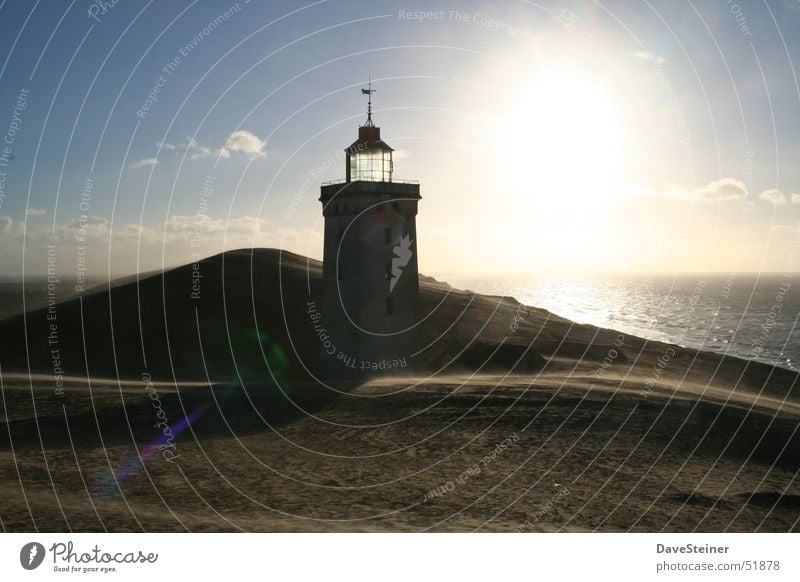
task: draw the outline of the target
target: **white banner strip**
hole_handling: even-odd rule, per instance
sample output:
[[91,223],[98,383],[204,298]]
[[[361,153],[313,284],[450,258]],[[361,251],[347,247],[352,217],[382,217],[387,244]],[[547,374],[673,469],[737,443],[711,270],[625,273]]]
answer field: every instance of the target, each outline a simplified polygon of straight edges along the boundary
[[6,534],[0,536],[0,580],[99,579],[122,581],[181,579],[214,580],[322,580],[326,582],[454,580],[458,582],[496,580],[545,580],[612,579],[616,582],[669,579],[722,580],[733,575],[737,580],[799,580],[798,553],[799,537],[789,534],[337,534]]

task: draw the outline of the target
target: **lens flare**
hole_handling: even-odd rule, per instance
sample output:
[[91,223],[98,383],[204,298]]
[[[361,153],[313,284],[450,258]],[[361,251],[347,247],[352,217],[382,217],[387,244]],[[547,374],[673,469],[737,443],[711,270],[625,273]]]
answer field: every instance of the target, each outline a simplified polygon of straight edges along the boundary
[[132,455],[114,472],[113,476],[104,475],[96,480],[92,489],[97,494],[115,497],[120,496],[119,485],[142,470],[145,463],[149,461],[160,452],[166,462],[173,463],[177,457],[176,450],[177,446],[175,442],[180,435],[193,423],[197,421],[210,407],[210,403],[206,402],[195,409],[172,426],[167,425],[161,430],[161,434],[138,452],[138,454]]

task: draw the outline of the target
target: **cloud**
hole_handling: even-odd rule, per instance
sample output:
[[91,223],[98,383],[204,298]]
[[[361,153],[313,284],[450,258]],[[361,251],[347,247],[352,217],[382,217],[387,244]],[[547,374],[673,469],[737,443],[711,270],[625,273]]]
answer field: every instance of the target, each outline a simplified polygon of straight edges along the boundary
[[653,64],[657,66],[663,65],[667,62],[665,58],[651,53],[647,51],[638,51],[634,53],[634,56],[645,61]]
[[246,130],[238,130],[230,135],[227,140],[225,145],[225,149],[235,152],[240,152],[255,156],[265,155],[263,151],[266,143],[259,138],[254,134]]
[[84,220],[74,219],[69,223],[66,226],[73,228],[79,228],[82,226],[85,228],[107,227],[108,223],[108,219],[102,217],[94,216],[90,216]]
[[693,192],[697,199],[711,201],[740,200],[748,197],[748,191],[744,183],[740,180],[733,178],[722,178],[708,184],[708,185]]
[[761,192],[758,196],[759,198],[770,202],[776,205],[782,205],[788,203],[788,197],[782,192],[776,189],[772,189]]
[[189,159],[193,160],[217,156],[223,159],[230,159],[230,153],[225,147],[214,150],[206,146],[201,146],[196,142],[189,145],[188,150]]
[[46,210],[44,209],[32,208],[28,208],[26,211],[26,215],[31,217],[36,216],[41,216],[46,215]]
[[157,165],[160,161],[156,158],[153,157],[149,158],[144,158],[131,163],[129,167],[133,169]]
[[780,234],[795,233],[799,231],[798,226],[782,225],[774,225],[770,227],[770,232]]
[[192,137],[187,137],[186,141],[177,143],[157,142],[155,146],[162,150],[180,152],[184,152],[190,160],[202,159],[212,157],[218,157],[224,159],[230,159],[232,153],[240,153],[256,157],[266,156],[264,151],[266,143],[250,131],[244,130],[239,130],[229,135],[224,145],[216,148],[202,144]]
[[[93,243],[95,242],[103,244],[107,243],[109,232],[109,222],[107,218],[96,216],[89,216],[82,220],[74,219],[67,224],[56,225],[50,237],[52,242],[64,245],[71,245],[80,240],[83,242]],[[43,231],[33,231],[30,236],[30,240],[36,240],[37,237],[43,237],[46,233]]]
[[13,237],[21,235],[25,229],[25,222],[15,221],[9,216],[0,216],[0,238]]
[[704,187],[691,190],[681,185],[669,184],[659,190],[640,185],[628,185],[623,187],[621,191],[623,195],[636,198],[651,197],[662,197],[677,198],[696,202],[738,200],[746,198],[749,194],[745,184],[738,179],[727,177],[711,182]]
[[779,190],[775,189],[771,189],[762,192],[759,194],[759,198],[777,205],[791,204],[796,205],[800,205],[800,193],[786,194]]
[[219,239],[228,238],[244,244],[255,237],[257,240],[264,232],[267,220],[256,217],[242,216],[228,220],[220,218],[212,218],[206,215],[200,214],[195,216],[175,215],[171,216],[164,225],[163,232],[167,239],[176,241],[187,240],[193,236],[209,239]]
[[179,152],[186,152],[188,159],[200,159],[218,155],[224,158],[230,157],[228,152],[224,147],[216,149],[203,145],[195,139],[191,137],[187,137],[185,141],[176,143],[162,142],[156,142],[155,146],[161,150]]

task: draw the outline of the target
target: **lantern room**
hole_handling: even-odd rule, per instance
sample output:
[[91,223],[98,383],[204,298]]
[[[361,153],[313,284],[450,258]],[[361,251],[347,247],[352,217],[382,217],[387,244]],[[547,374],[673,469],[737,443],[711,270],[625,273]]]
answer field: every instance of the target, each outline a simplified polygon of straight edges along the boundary
[[380,128],[375,126],[368,119],[368,124],[360,127],[358,139],[346,149],[346,181],[392,182],[393,163],[392,156],[393,149],[380,138]]

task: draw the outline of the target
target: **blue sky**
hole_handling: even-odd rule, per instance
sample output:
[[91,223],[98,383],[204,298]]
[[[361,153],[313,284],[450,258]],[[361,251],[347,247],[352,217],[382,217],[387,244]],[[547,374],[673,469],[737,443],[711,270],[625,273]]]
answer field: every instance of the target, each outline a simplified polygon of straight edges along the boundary
[[[88,0],[53,3],[7,0],[0,3],[0,135],[15,124],[10,163],[1,168],[0,235],[5,240],[0,265],[10,277],[24,273],[43,274],[47,241],[59,245],[59,273],[74,274],[76,248],[88,244],[92,274],[101,277],[170,265],[252,243],[321,256],[319,182],[344,177],[343,163],[324,163],[352,141],[366,108],[359,90],[371,73],[376,82],[375,115],[387,141],[397,149],[396,176],[421,180],[423,199],[419,217],[421,269],[434,274],[482,272],[531,273],[541,270],[711,271],[792,269],[800,208],[800,107],[796,65],[800,60],[800,5],[796,2],[439,2],[339,1],[304,2],[119,1],[104,12]],[[160,90],[147,111],[142,111],[154,87]],[[202,194],[210,175],[214,195]],[[92,197],[82,197],[89,178]],[[192,233],[202,242],[191,250]]]

